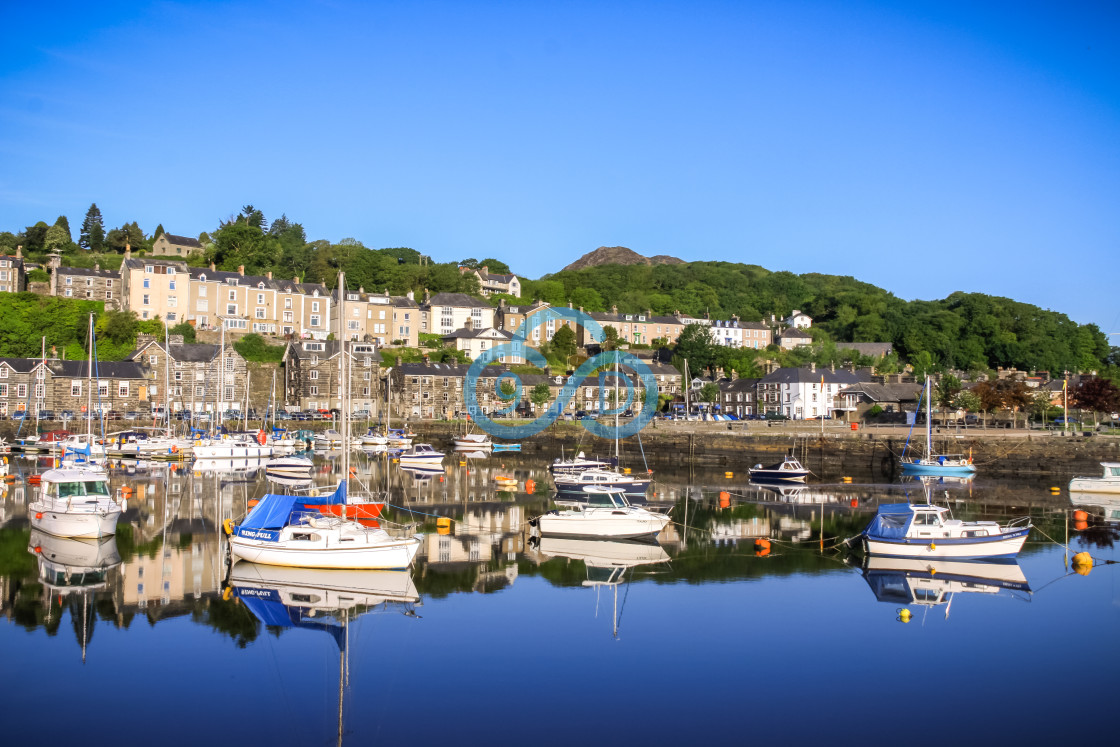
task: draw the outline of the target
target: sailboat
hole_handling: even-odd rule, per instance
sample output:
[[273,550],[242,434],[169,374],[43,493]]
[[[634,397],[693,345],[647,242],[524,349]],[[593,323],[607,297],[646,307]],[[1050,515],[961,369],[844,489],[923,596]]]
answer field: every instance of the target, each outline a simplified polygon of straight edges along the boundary
[[[107,455],[105,446],[95,440],[92,431],[94,409],[92,400],[95,381],[94,376],[94,361],[96,346],[94,326],[94,317],[92,312],[89,317],[89,356],[87,364],[87,407],[86,412],[89,416],[86,420],[86,434],[72,434],[57,443],[61,450],[60,458],[65,461],[68,455],[72,458],[78,457],[87,465],[92,465],[95,461],[103,464]],[[103,409],[99,406],[95,412],[99,412]]]
[[571,507],[563,510],[554,510],[530,520],[530,526],[538,527],[542,536],[595,537],[622,539],[656,536],[670,521],[670,516],[629,504],[621,488],[588,488],[582,501]]
[[[195,442],[192,448],[193,456],[199,460],[228,459],[266,459],[274,455],[274,448],[269,442],[262,428],[257,434],[242,433],[214,435],[206,442],[200,440]],[[221,423],[223,399],[225,390],[224,378],[225,370],[225,333],[226,325],[222,322],[219,352],[219,381],[216,397],[215,428]]]
[[[348,443],[344,443],[342,451],[342,478],[336,491],[326,499],[269,493],[254,507],[239,525],[226,524],[231,551],[235,557],[260,564],[304,568],[377,570],[402,569],[410,566],[420,546],[420,536],[394,538],[381,528],[369,527],[340,515],[332,515],[311,507],[317,505],[340,506],[340,513],[347,515],[350,472],[350,451]],[[345,440],[349,437],[349,398],[344,385],[340,410],[341,428]],[[347,382],[348,355],[340,355],[340,379]],[[345,314],[344,274],[339,272],[341,314]]]
[[935,475],[965,475],[975,473],[976,469],[970,457],[958,454],[937,454],[933,452],[932,437],[932,410],[931,406],[932,394],[930,378],[927,374],[922,393],[926,406],[925,420],[926,442],[925,456],[906,457],[910,442],[909,436],[901,460],[901,468],[905,474]]

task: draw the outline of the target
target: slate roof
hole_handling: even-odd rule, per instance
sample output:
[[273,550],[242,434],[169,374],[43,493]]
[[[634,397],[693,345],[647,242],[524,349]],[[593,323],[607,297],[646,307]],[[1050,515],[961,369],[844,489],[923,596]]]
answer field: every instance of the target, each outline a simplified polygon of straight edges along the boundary
[[[465,378],[472,364],[432,363],[402,363],[401,365],[394,367],[394,371],[399,373],[403,376],[437,376],[457,378]],[[479,377],[497,377],[506,372],[502,366],[485,366]]]
[[91,277],[116,278],[121,278],[120,272],[116,270],[84,268],[60,266],[55,270],[58,275],[84,276]]
[[[625,323],[681,325],[681,321],[675,317],[671,316],[655,316],[642,313],[630,314],[610,312],[589,312],[589,315],[593,320],[601,322]],[[639,316],[644,316],[644,319],[639,319]]]
[[[102,361],[94,363],[93,369],[99,379],[147,379],[149,371],[148,366],[136,361],[124,361],[110,362]],[[89,362],[85,360],[48,360],[48,366],[54,375],[77,379],[89,377]]]
[[740,378],[735,380],[725,381],[719,385],[722,393],[754,392],[756,384],[761,380],[756,378]]
[[[317,356],[324,360],[337,356],[339,352],[341,341],[337,340],[292,340],[289,344],[285,353],[285,359],[290,356],[294,356],[303,359]],[[352,354],[361,357],[370,356],[372,360],[379,363],[382,359],[381,354],[373,343],[358,341],[348,341],[348,349],[352,350],[354,345],[369,349]],[[306,342],[317,346],[322,344],[323,350],[308,350],[303,346]]]
[[[217,356],[221,346],[202,343],[174,343],[170,345],[171,358],[176,361],[196,363],[213,361]],[[151,340],[135,350],[130,354],[129,358],[135,360],[149,348],[155,346],[162,351],[164,347],[163,340]],[[235,350],[231,345],[227,345],[227,350]]]
[[807,367],[782,367],[768,374],[757,381],[761,384],[769,384],[773,383],[782,384],[820,383],[823,375],[824,383],[831,383],[851,385],[866,380],[866,373],[855,373],[845,370],[832,371],[826,368],[819,368],[814,371]]
[[196,239],[188,237],[164,233],[163,235],[167,238],[168,242],[175,245],[185,246],[195,248],[201,248],[202,246],[201,242]]
[[863,394],[870,402],[890,402],[895,403],[905,401],[916,401],[923,386],[916,384],[882,384],[871,382],[862,382],[841,390],[838,394]]
[[32,359],[30,358],[18,358],[0,357],[0,363],[6,364],[13,370],[20,373],[28,373],[35,369],[43,360],[39,358]]
[[463,293],[438,293],[430,298],[423,306],[429,308],[433,306],[445,306],[494,309],[491,305],[486,302]]
[[130,269],[143,269],[146,265],[174,267],[178,270],[187,273],[189,268],[186,263],[178,260],[171,260],[156,258],[149,258],[129,258],[124,260],[122,267],[127,267]]
[[781,332],[778,336],[778,340],[786,340],[799,339],[812,340],[811,336],[798,328],[790,327]]

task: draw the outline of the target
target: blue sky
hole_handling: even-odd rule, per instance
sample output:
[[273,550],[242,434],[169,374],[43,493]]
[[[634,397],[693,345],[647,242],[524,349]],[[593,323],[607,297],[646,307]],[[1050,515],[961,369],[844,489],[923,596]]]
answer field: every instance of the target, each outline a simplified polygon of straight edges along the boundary
[[310,238],[358,238],[370,247],[410,246],[443,261],[495,255],[525,276],[538,277],[601,245],[626,245],[641,253],[754,263],[775,270],[850,274],[909,298],[940,298],[958,289],[1011,296],[1120,333],[1120,48],[1120,4],[1019,2],[556,2],[83,3],[4,3],[0,8],[6,43],[0,49],[0,230],[14,230],[65,213],[76,228],[90,202],[98,202],[110,227],[128,221],[194,236],[248,204],[304,223]]

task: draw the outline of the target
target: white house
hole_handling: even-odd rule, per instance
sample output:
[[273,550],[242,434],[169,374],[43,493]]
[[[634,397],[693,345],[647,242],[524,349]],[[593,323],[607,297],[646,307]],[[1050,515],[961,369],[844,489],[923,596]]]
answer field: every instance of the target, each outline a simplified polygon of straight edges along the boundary
[[461,293],[440,293],[433,296],[426,295],[424,303],[420,305],[421,321],[420,332],[448,335],[457,330],[465,328],[477,330],[495,327],[495,309],[484,301]]
[[712,320],[709,330],[714,343],[725,347],[761,349],[766,347],[772,343],[772,332],[768,326],[759,322],[742,322],[734,318],[728,321]]
[[841,390],[861,381],[860,374],[842,370],[818,369],[813,365],[809,367],[789,368],[779,368],[760,379],[757,385],[757,404],[760,412],[779,414],[797,420],[832,415],[844,407],[838,396]]
[[799,310],[794,309],[791,314],[783,320],[786,325],[800,329],[806,329],[812,327],[812,318]]
[[510,344],[510,351],[499,355],[498,360],[501,363],[520,364],[525,362],[523,347],[524,343],[520,341],[513,342],[513,335],[509,332],[492,328],[476,329],[460,329],[443,337],[445,345],[454,345],[456,350],[464,351],[473,360],[479,357],[482,353],[504,344]]

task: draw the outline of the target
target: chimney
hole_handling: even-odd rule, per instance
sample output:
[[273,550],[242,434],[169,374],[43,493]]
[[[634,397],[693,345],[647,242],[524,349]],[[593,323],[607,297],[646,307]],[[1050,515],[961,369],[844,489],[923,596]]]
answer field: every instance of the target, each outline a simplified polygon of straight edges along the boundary
[[484,265],[480,268],[480,273],[483,275],[488,275],[488,266]]
[[816,366],[815,362],[811,362],[810,365],[810,371],[813,373],[817,372],[816,371]]
[[653,314],[652,313],[652,309],[648,309],[647,308],[646,313],[647,320],[651,318],[652,318]]
[[612,314],[618,315],[618,309],[617,305],[612,305],[611,310]]
[[359,286],[358,293],[360,294],[364,294],[364,286]]
[[736,370],[732,368],[730,371],[730,377],[731,381],[736,381],[738,378],[738,374]]
[[271,270],[267,271],[266,275],[267,279],[271,281],[273,279],[273,275]]
[[211,272],[217,271],[216,270],[216,264],[212,261],[209,266]]
[[[126,248],[125,252],[124,257],[127,260],[131,258],[131,252],[130,247],[126,242]],[[18,247],[17,250],[17,259],[19,255]]]
[[581,306],[577,308],[579,309],[578,310],[581,314],[584,313],[584,308],[585,307]]
[[568,304],[568,308],[571,309],[573,308],[573,305],[571,301],[569,300]]
[[244,276],[245,272],[245,270],[244,265],[239,265],[238,268],[238,272],[240,276]]
[[402,357],[398,356],[396,358],[396,367],[399,368],[402,364]]
[[423,362],[425,365],[429,365],[431,361],[429,355],[424,355],[423,358]]
[[429,305],[431,296],[429,289],[425,288],[424,291],[424,303]]
[[95,263],[95,268],[94,266],[95,271],[99,271],[100,269],[100,267],[99,263]]
[[548,365],[546,365],[543,370],[545,376],[549,378],[552,376],[551,367]]
[[21,259],[22,257],[22,245],[17,245],[17,250],[15,255],[16,259]]
[[[413,301],[415,300],[415,296],[414,291],[410,289],[410,290],[407,291],[406,296],[408,300]],[[385,292],[388,293],[388,291]]]

